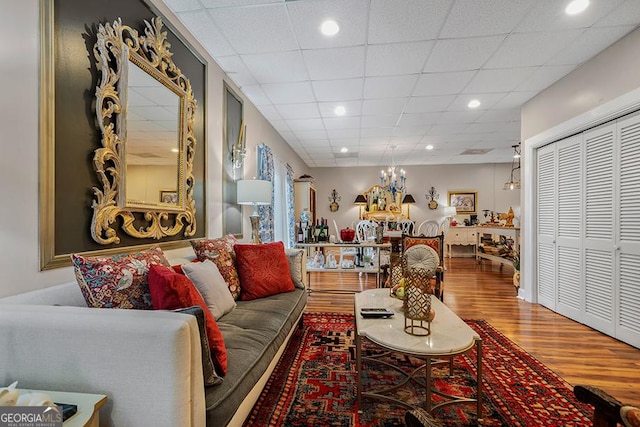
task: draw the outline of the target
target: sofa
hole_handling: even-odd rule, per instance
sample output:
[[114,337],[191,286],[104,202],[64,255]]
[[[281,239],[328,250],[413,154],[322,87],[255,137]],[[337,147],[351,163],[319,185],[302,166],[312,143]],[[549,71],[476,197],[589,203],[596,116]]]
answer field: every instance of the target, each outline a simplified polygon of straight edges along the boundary
[[[296,284],[295,290],[249,301],[238,301],[235,309],[217,321],[227,350],[228,369],[221,384],[204,387],[201,340],[196,316],[169,311],[88,308],[76,280],[59,285],[0,299],[0,387],[19,380],[18,388],[106,394],[109,402],[100,410],[100,426],[210,426],[241,425],[253,407],[296,327],[301,321],[307,297],[305,288]],[[297,271],[297,282],[306,278],[304,253],[287,250],[291,272]],[[191,259],[168,259],[173,264],[191,261]]]

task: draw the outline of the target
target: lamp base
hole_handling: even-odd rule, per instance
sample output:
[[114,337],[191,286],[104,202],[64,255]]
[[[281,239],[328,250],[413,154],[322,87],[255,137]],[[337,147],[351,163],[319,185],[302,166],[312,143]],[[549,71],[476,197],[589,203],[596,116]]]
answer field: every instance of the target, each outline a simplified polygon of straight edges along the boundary
[[259,232],[259,221],[260,217],[257,215],[251,215],[250,218],[252,229],[252,243],[256,244],[260,244],[262,243]]

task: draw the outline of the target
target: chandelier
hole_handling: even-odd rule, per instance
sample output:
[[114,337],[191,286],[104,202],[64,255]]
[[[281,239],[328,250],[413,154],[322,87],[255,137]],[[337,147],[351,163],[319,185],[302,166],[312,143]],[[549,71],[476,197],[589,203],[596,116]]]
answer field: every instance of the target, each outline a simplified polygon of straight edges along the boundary
[[397,192],[403,192],[405,188],[406,179],[406,175],[405,170],[396,167],[393,154],[396,147],[396,145],[392,145],[391,148],[392,152],[391,157],[391,164],[386,173],[383,169],[381,172],[380,179],[380,183],[381,187],[385,188],[392,192],[394,199]]
[[509,180],[504,185],[503,190],[513,190],[517,189],[517,190],[521,189],[521,185],[520,180],[515,181],[514,174],[517,170],[520,170],[520,159],[521,155],[520,144],[512,146],[514,153],[511,166],[511,171]]

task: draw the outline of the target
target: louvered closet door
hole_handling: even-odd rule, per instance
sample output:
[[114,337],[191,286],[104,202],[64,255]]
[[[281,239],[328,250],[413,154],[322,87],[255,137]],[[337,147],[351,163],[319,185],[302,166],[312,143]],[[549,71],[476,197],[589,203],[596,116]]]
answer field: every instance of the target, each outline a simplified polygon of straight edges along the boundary
[[556,248],[555,244],[556,216],[556,162],[555,144],[537,149],[537,161],[536,165],[537,185],[537,246],[536,251],[537,291],[538,303],[539,303],[555,311],[556,303]]
[[575,319],[613,336],[615,325],[615,303],[616,263],[614,247],[616,226],[615,221],[615,163],[614,158],[616,134],[616,124],[612,123],[594,129],[584,133],[585,167],[585,210],[584,233],[585,300],[584,317]]
[[618,213],[619,231],[618,249],[619,253],[619,274],[617,316],[616,337],[635,346],[640,348],[640,116],[635,116],[618,122],[619,144],[619,209]]
[[584,295],[582,257],[582,238],[583,210],[582,203],[583,199],[582,190],[582,136],[578,135],[556,143],[557,169],[557,215],[556,248],[557,288],[556,311],[568,317],[581,321],[584,303]]

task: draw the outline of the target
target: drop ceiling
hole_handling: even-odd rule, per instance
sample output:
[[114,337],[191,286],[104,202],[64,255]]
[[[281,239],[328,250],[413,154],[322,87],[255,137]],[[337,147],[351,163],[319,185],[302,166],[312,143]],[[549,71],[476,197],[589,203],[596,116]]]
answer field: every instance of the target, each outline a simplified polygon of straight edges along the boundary
[[[520,106],[640,25],[640,0],[593,0],[582,14],[571,16],[564,13],[567,0],[164,0],[230,77],[309,167],[362,166],[389,165],[392,151],[396,165],[511,162],[513,147],[520,139]],[[323,36],[318,29],[325,19],[333,19],[340,25],[340,32],[332,37]],[[347,110],[343,116],[336,116],[334,110],[339,104]],[[474,110],[466,105],[474,98],[482,103]]]

